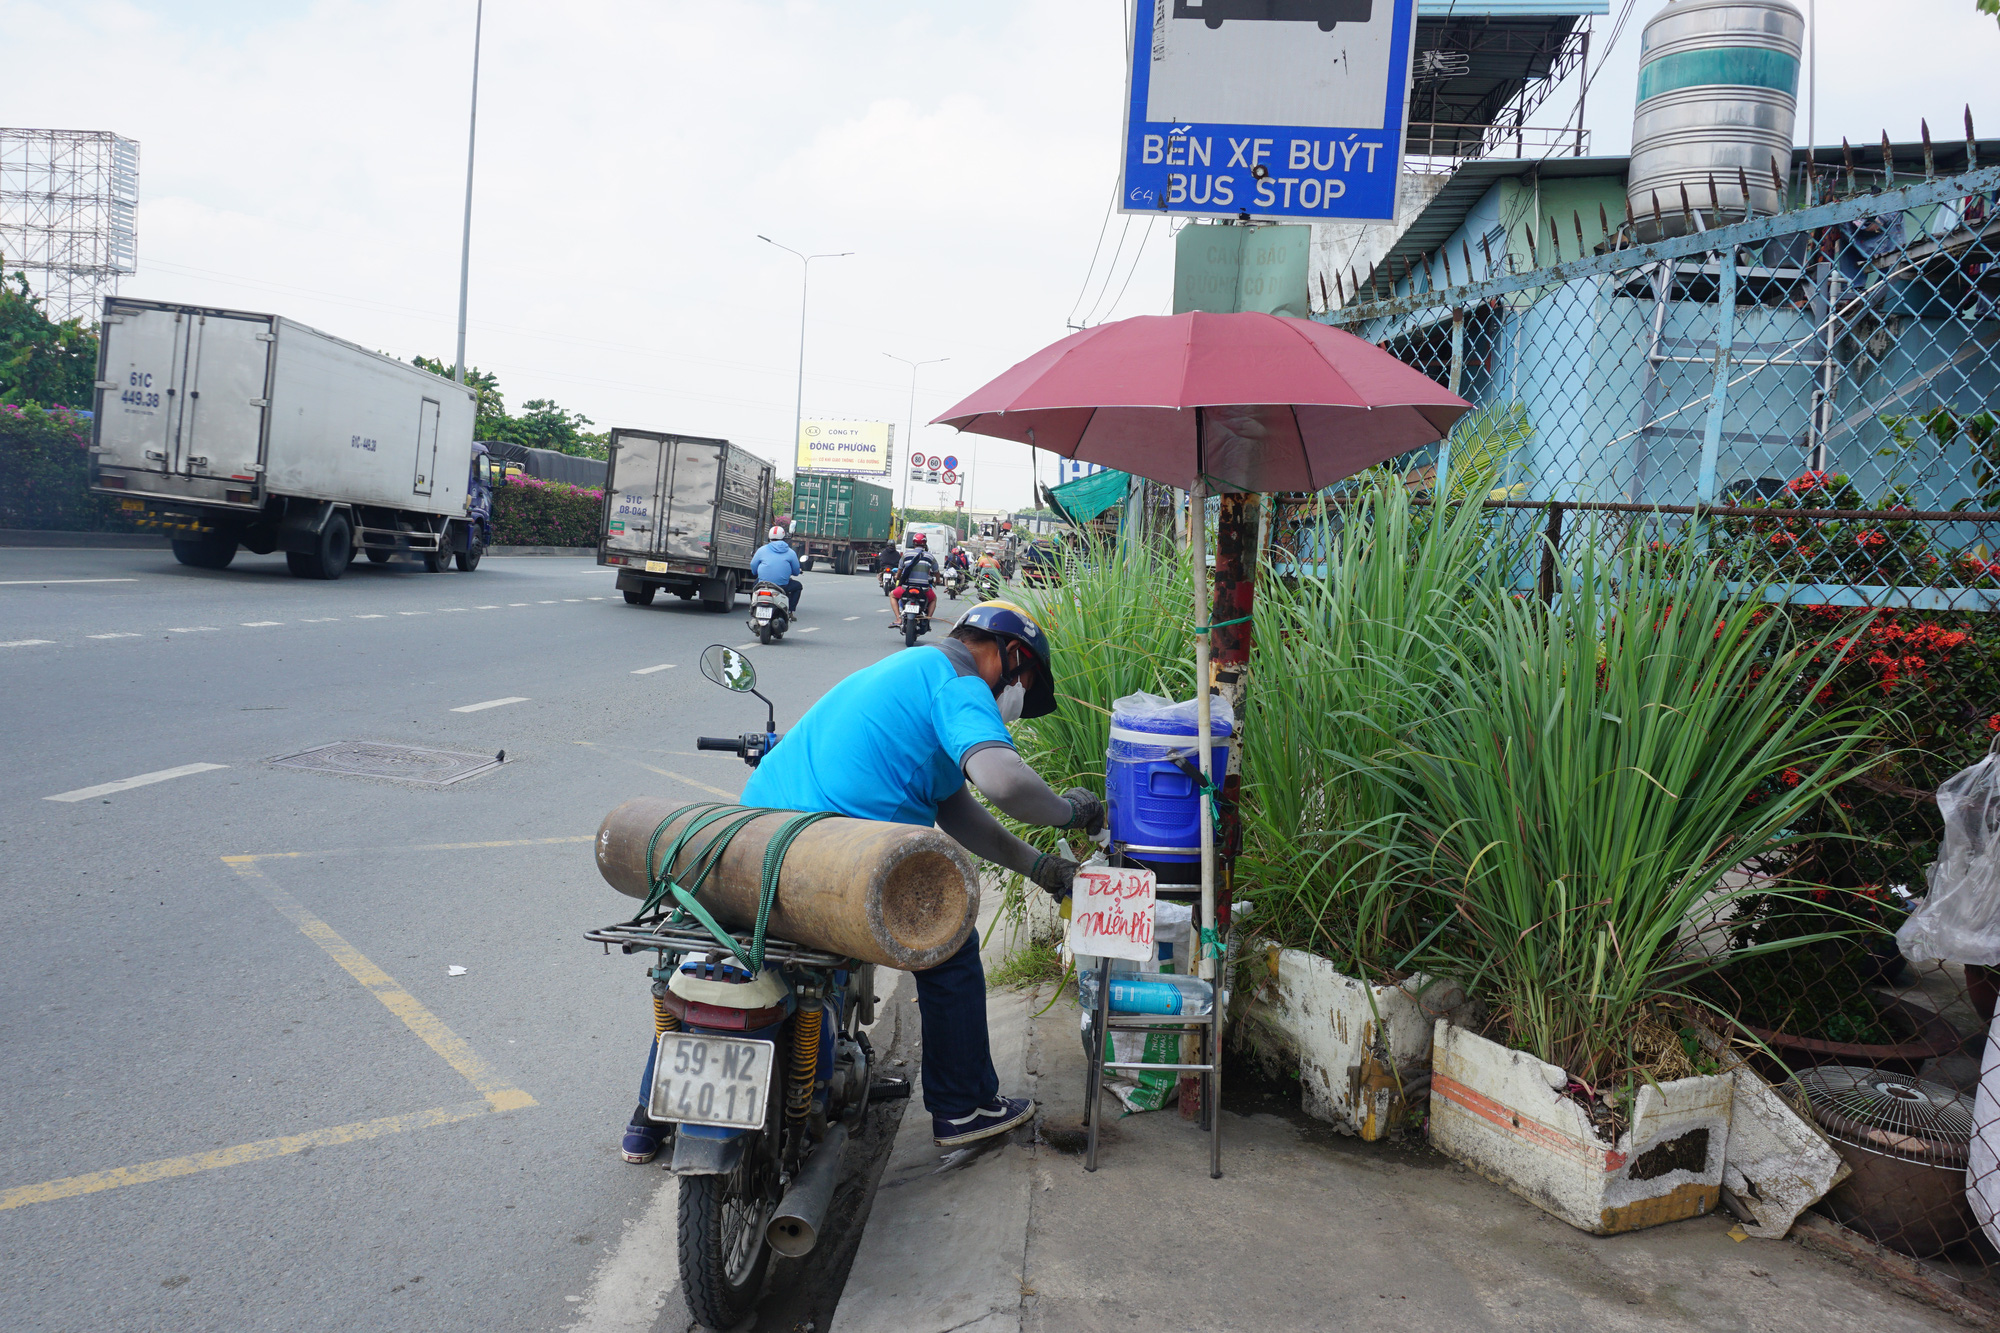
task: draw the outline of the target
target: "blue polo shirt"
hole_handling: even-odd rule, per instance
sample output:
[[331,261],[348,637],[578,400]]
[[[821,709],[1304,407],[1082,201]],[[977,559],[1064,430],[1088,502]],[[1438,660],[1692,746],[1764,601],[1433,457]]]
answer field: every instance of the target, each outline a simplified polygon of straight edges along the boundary
[[939,805],[965,785],[962,766],[967,755],[992,745],[1014,747],[989,685],[977,674],[969,648],[949,639],[941,645],[905,649],[848,677],[823,696],[762,760],[743,791],[743,805],[840,814],[856,818],[932,826]]

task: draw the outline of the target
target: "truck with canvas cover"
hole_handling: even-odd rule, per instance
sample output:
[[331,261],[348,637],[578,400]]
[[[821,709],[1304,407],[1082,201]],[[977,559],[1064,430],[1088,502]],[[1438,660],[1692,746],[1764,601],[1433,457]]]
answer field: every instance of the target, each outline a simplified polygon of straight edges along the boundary
[[90,490],[116,499],[140,526],[165,532],[180,563],[213,570],[228,567],[240,547],[261,555],[282,549],[295,576],[334,580],[364,551],[376,563],[407,553],[435,572],[453,561],[469,572],[491,542],[489,462],[473,442],[475,395],[466,387],[282,317],[248,312],[107,297],[101,328],[90,467]]
[[619,428],[609,433],[609,465],[597,563],[618,569],[617,586],[629,605],[649,605],[662,587],[686,601],[699,595],[708,610],[731,611],[738,591],[755,587],[749,564],[752,554],[765,539],[772,519],[773,465],[725,440]]
[[857,568],[874,569],[881,550],[889,538],[894,499],[889,488],[839,474],[801,472],[795,478],[793,518],[790,541],[806,570],[818,559],[828,560],[837,574],[852,574]]

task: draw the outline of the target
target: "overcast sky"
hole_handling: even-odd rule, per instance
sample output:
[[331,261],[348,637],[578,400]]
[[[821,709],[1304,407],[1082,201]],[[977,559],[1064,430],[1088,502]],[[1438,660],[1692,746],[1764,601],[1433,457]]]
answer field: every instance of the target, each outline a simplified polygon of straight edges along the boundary
[[[1120,0],[894,3],[884,0],[564,0],[488,0],[482,72],[468,361],[498,374],[510,407],[548,397],[598,422],[725,436],[782,462],[789,452],[798,346],[799,261],[757,240],[760,232],[801,251],[855,253],[813,263],[804,401],[807,416],[868,418],[906,421],[911,371],[884,355],[949,361],[922,368],[914,404],[919,422],[1081,321],[1167,311],[1172,257],[1165,223],[1114,217],[1097,246],[1114,180],[1125,52]],[[0,125],[112,130],[142,143],[139,273],[122,285],[126,295],[276,311],[394,355],[453,357],[473,0],[176,0],[172,3],[0,0],[9,58],[0,91]],[[1985,134],[2000,135],[2000,27],[1965,0],[1820,0],[1819,139],[1914,138],[1922,115],[1940,137],[1956,136],[1967,101]],[[1587,105],[1598,154],[1627,150],[1640,25],[1661,5],[1645,0],[1595,76]],[[989,440],[977,445],[973,503],[983,508],[1029,502],[1027,450]],[[919,427],[925,451],[974,458],[973,438]],[[1557,124],[1576,103],[1573,80],[1534,120]],[[1600,54],[1622,0],[1597,25]]]

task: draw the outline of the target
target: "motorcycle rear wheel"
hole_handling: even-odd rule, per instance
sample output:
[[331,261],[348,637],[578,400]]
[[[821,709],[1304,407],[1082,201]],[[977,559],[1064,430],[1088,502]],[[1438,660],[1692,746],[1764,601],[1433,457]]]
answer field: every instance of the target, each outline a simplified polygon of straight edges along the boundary
[[920,634],[919,622],[912,617],[903,623],[905,647],[914,647]]
[[727,1175],[691,1176],[681,1179],[678,1211],[677,1248],[682,1293],[691,1316],[706,1329],[731,1330],[749,1316],[758,1296],[771,1253],[765,1232],[774,1204],[759,1187],[763,1174],[753,1145],[735,1171]]
[[758,629],[760,644],[767,646],[773,641],[772,622],[768,621],[759,622]]

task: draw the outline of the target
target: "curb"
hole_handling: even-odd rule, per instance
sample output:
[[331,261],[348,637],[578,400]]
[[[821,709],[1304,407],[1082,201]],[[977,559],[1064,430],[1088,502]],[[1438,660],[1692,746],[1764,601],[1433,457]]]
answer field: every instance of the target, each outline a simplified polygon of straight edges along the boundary
[[596,546],[578,547],[493,545],[486,548],[486,555],[494,556],[594,557],[597,552]]
[[163,534],[23,529],[0,529],[0,548],[89,549],[157,549],[166,547],[168,540]]

